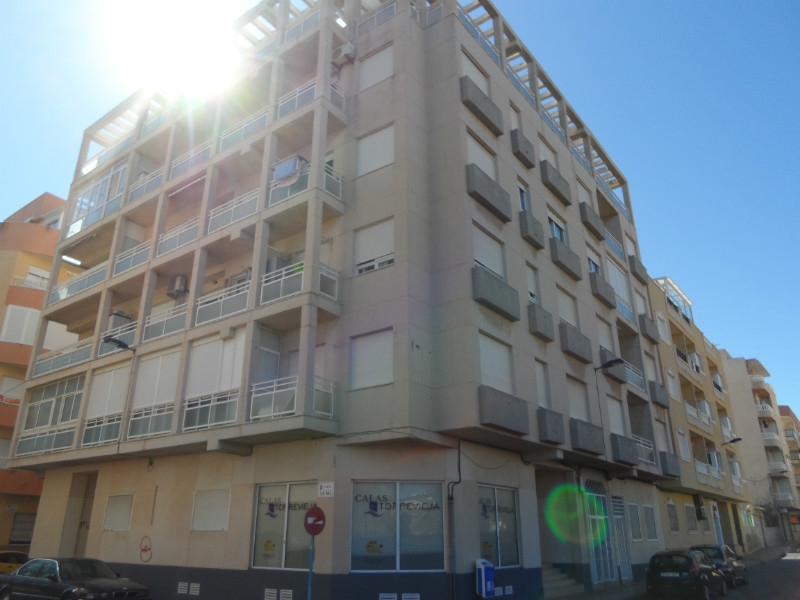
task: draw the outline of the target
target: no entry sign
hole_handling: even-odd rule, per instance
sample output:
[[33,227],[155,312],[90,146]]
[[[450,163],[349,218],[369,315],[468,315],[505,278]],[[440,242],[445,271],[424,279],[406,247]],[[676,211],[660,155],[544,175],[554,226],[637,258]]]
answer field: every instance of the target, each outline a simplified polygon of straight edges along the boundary
[[304,521],[304,526],[307,532],[312,536],[316,536],[323,531],[325,523],[325,516],[323,510],[317,506],[313,506],[306,511]]

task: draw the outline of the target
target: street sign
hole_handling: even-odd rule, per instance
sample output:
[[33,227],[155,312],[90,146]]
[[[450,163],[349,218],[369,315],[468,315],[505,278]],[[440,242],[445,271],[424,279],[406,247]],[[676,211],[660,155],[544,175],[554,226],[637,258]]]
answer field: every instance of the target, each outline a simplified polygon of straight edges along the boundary
[[325,523],[325,516],[323,510],[317,506],[312,506],[306,511],[304,521],[304,526],[307,532],[312,536],[316,536],[323,531]]

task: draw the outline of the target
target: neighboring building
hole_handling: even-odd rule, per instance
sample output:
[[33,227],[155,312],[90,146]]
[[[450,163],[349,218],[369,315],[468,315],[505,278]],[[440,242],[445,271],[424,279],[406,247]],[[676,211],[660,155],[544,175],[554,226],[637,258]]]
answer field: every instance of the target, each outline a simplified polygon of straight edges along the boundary
[[0,294],[5,300],[0,306],[0,442],[0,549],[27,549],[31,539],[42,482],[37,473],[4,469],[10,453],[19,404],[24,395],[25,374],[31,358],[31,352],[58,239],[60,226],[66,201],[46,192],[0,223]]
[[[792,474],[795,490],[796,497],[800,498],[800,465],[800,421],[790,406],[783,405],[779,405],[779,411],[784,433],[784,439],[788,451],[787,460],[787,470]],[[800,539],[800,513],[796,510],[792,510],[788,513],[792,532],[791,539],[796,540]]]
[[798,491],[789,457],[789,441],[785,435],[775,391],[765,379],[771,375],[758,359],[733,358],[725,354],[725,371],[730,385],[732,402],[739,421],[747,419],[750,435],[742,434],[743,441],[739,445],[744,470],[751,488],[751,503],[749,509],[765,545],[769,546],[794,540],[790,520],[791,515],[797,515],[800,510]]
[[[171,105],[158,95],[135,94],[86,131],[54,268],[78,261],[81,274],[50,286],[26,386],[24,418],[14,440],[14,466],[42,471],[45,485],[32,548],[38,554],[100,556],[153,587],[155,597],[182,593],[218,598],[234,587],[245,597],[298,597],[306,593],[310,538],[302,528],[305,508],[317,503],[328,519],[315,544],[315,592],[326,598],[379,597],[474,598],[476,559],[494,563],[497,589],[510,598],[539,598],[557,593],[546,575],[559,568],[579,591],[641,576],[651,554],[665,546],[656,484],[678,474],[668,438],[667,400],[656,365],[659,346],[625,178],[491,2],[345,2],[269,0],[246,14],[238,24],[252,63],[249,75],[223,96],[200,106]],[[79,339],[54,353],[43,352],[48,333],[65,328]]]
[[741,511],[746,504],[747,497],[738,450],[741,441],[738,417],[732,407],[725,379],[722,356],[717,348],[707,340],[695,322],[691,302],[674,281],[666,276],[650,281],[650,294],[660,339],[660,354],[667,396],[672,407],[670,411],[671,433],[679,460],[680,478],[661,482],[660,510],[667,548],[681,548],[700,543],[724,543],[741,551],[747,546],[742,531]]

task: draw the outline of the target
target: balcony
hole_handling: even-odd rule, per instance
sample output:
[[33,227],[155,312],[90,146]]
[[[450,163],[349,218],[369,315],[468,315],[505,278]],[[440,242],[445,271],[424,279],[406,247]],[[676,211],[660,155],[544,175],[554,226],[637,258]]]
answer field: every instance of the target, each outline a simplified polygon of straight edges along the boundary
[[510,222],[512,218],[511,205],[509,194],[488,174],[483,171],[475,163],[471,163],[466,166],[466,184],[467,194],[479,203],[503,223]]
[[122,413],[112,415],[108,415],[101,417],[87,419],[81,444],[82,447],[97,446],[118,441],[120,437],[122,418]]
[[218,392],[198,397],[186,399],[183,424],[183,431],[192,431],[235,423],[236,421],[239,396],[239,388]]
[[722,484],[719,471],[716,467],[705,462],[695,460],[695,468],[698,482],[716,488],[722,488]]
[[756,407],[757,413],[759,417],[769,417],[774,418],[774,410],[771,405],[765,404],[757,404]]
[[[269,206],[273,206],[309,189],[309,176],[311,165],[298,157],[300,165],[293,176],[274,179],[270,184],[268,200]],[[342,197],[342,184],[341,175],[326,164],[324,175],[324,190],[340,201]]]
[[788,469],[786,463],[781,461],[768,460],[768,467],[770,474],[784,474],[788,472]]
[[528,403],[524,400],[489,386],[481,385],[478,389],[478,405],[480,422],[481,426],[488,427],[521,436],[530,434]]
[[119,210],[122,198],[122,194],[118,194],[96,207],[81,218],[70,224],[66,237],[70,237],[87,228],[97,222]]
[[761,431],[761,437],[764,444],[770,446],[780,446],[780,437],[777,431]]
[[559,199],[564,206],[572,205],[572,201],[569,184],[555,167],[545,160],[540,161],[540,171],[543,184],[552,192],[555,197]]
[[800,437],[798,437],[798,433],[793,429],[784,429],[784,437],[787,442],[795,445],[800,443]]
[[481,266],[474,266],[471,271],[472,293],[473,300],[497,313],[510,321],[520,321],[520,305],[518,292],[499,277]]
[[113,273],[114,276],[129,270],[146,262],[149,257],[150,242],[147,241],[121,253],[117,257],[114,264]]
[[513,129],[510,133],[512,152],[519,161],[528,169],[534,168],[536,163],[535,158],[535,153],[533,144],[527,139],[519,129]]
[[[494,62],[499,65],[500,63],[500,57],[496,46],[485,36],[478,26],[473,23],[470,17],[462,6],[458,4],[457,13],[459,19],[476,40],[477,40]],[[360,32],[360,25],[359,27],[359,34]]]
[[101,283],[106,279],[107,263],[102,263],[76,277],[71,278],[51,291],[48,304],[51,305],[59,301],[63,300]]
[[626,382],[645,392],[645,382],[643,372],[639,369],[626,361],[625,363],[626,375]]
[[684,404],[688,422],[693,425],[709,433],[712,433],[711,420],[709,415],[693,406],[689,402],[685,402]]
[[635,322],[635,317],[633,309],[628,303],[628,302],[618,295],[616,295],[616,308],[618,312],[624,316],[627,320],[631,322]]
[[267,108],[264,108],[222,132],[220,136],[218,148],[220,152],[265,129],[268,123],[269,117],[269,112]]
[[260,190],[258,187],[248,192],[239,196],[220,206],[215,208],[210,212],[209,219],[208,233],[212,233],[226,226],[243,219],[255,213],[258,208],[258,198]]
[[203,164],[208,161],[211,155],[212,143],[211,139],[199,145],[194,147],[187,152],[172,161],[169,173],[169,180],[172,180],[199,165]]
[[625,256],[624,252],[620,243],[616,239],[613,235],[606,230],[605,235],[605,240],[606,244],[619,258],[624,260]]
[[573,279],[577,281],[582,279],[581,260],[579,256],[566,244],[556,237],[551,237],[549,242],[551,258],[552,262]]
[[[251,388],[251,407],[249,421],[255,421],[293,416],[296,414],[296,395],[298,384],[298,376],[291,376],[253,384]],[[313,414],[324,417],[332,418],[334,413],[334,399],[335,383],[320,377],[315,377],[314,384],[314,403],[312,409]]]
[[314,29],[319,22],[320,18],[320,11],[315,11],[298,23],[288,28],[284,36],[284,43],[287,43],[300,37],[304,34]]
[[198,238],[199,232],[199,218],[194,218],[178,226],[173,228],[162,234],[159,238],[156,255],[160,256],[190,243]]
[[[262,278],[260,289],[259,304],[263,305],[300,293],[302,289],[305,270],[303,261],[265,274]],[[320,264],[319,287],[319,293],[333,300],[338,300],[338,272],[324,264]]]
[[736,475],[731,474],[731,479],[734,492],[741,495],[744,491],[743,482],[741,477]]
[[239,284],[234,285],[203,296],[197,300],[197,310],[195,322],[196,326],[211,322],[242,312],[246,310],[251,282],[246,281]]
[[134,345],[137,326],[137,322],[132,322],[106,331],[103,335],[98,351],[98,356],[102,356],[126,349],[120,345],[107,342],[103,340],[111,338],[125,344],[129,347]]
[[484,124],[496,137],[503,133],[503,123],[502,112],[498,106],[494,103],[488,95],[481,90],[478,86],[467,74],[460,78],[460,97],[462,102],[480,122]]
[[616,304],[616,294],[612,285],[605,280],[599,272],[590,272],[589,276],[590,282],[590,288],[593,295],[600,300],[603,304],[609,308],[614,308]]
[[586,364],[592,363],[592,351],[590,339],[581,333],[578,328],[563,320],[559,323],[559,331],[561,347],[562,351]]
[[789,492],[775,492],[774,496],[776,503],[779,507],[793,507],[795,506],[793,494]]
[[32,277],[14,276],[11,285],[13,286],[42,291],[46,290],[49,280],[38,277]]
[[614,461],[633,466],[639,464],[639,444],[632,438],[626,437],[618,434],[612,433],[610,437],[612,457]]
[[146,176],[140,178],[138,182],[131,186],[129,193],[127,202],[131,203],[144,196],[154,190],[159,188],[163,182],[164,171],[163,167]]
[[16,456],[26,456],[44,453],[71,448],[75,437],[76,426],[74,424],[44,430],[34,433],[21,436],[17,445]]
[[149,315],[145,320],[143,336],[143,341],[149,341],[155,339],[181,331],[185,328],[187,308],[186,304],[160,312]]
[[91,357],[94,338],[87,338],[76,343],[47,353],[38,357],[34,366],[33,372],[33,376],[39,376],[49,373],[88,361]]
[[545,247],[545,239],[543,225],[527,211],[519,211],[520,231],[520,235],[526,242],[539,251]]
[[605,237],[605,227],[601,218],[587,202],[581,202],[579,205],[579,209],[581,220],[584,225],[597,239],[602,241]]
[[174,405],[171,403],[154,406],[134,409],[131,414],[127,439],[135,439],[154,436],[160,434],[169,433],[171,429]]

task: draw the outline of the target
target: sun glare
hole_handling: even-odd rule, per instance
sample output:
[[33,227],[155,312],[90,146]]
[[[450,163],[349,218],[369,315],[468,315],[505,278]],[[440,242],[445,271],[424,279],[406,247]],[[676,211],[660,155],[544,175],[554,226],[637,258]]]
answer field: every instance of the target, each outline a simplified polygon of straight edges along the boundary
[[99,29],[102,33],[102,49],[115,76],[126,86],[135,89],[146,87],[162,90],[172,95],[195,99],[208,97],[222,90],[237,77],[240,64],[231,24],[234,19],[254,4],[256,0],[105,0],[95,3]]

